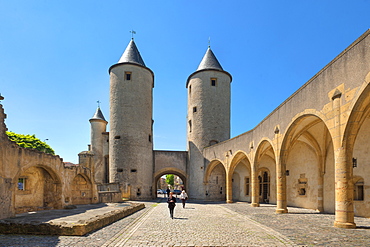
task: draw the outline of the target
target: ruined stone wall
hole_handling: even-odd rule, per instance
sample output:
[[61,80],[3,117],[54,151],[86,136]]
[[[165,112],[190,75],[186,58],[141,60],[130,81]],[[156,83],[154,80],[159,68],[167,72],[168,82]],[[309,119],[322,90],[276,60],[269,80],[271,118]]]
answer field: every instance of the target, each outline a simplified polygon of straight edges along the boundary
[[5,134],[6,128],[4,121],[6,117],[2,104],[0,104],[0,219],[8,217],[14,214],[14,210],[12,207],[12,198],[13,194],[12,187],[12,181],[10,177],[6,177],[5,171],[7,168],[4,161],[4,155],[6,152],[5,144],[9,143],[8,139]]
[[[91,182],[93,177],[91,166],[91,159],[84,159],[85,163],[81,165],[66,166],[60,156],[48,154],[32,149],[28,149],[20,147],[15,143],[9,140],[5,133],[6,129],[4,121],[6,116],[0,103],[0,209],[0,218],[12,217],[16,213],[39,210],[50,209],[59,209],[72,204],[97,203],[98,197],[96,185]],[[22,179],[23,185],[19,187],[20,178]]]

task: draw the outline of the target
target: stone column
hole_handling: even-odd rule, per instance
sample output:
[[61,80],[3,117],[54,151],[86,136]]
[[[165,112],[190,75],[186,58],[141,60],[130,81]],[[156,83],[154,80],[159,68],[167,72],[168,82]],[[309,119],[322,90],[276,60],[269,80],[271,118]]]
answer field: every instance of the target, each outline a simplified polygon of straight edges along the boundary
[[257,164],[256,164],[251,167],[251,204],[252,207],[259,207],[259,195],[258,191],[259,185],[257,170]]
[[351,169],[350,162],[346,161],[346,149],[342,147],[338,149],[338,153],[335,158],[335,198],[336,202],[335,213],[335,219],[334,226],[340,228],[356,228],[356,224],[354,223],[353,190],[353,186],[351,180]]
[[354,223],[353,190],[353,185],[351,180],[352,176],[353,168],[351,163],[347,158],[347,151],[345,146],[342,141],[341,120],[341,99],[342,93],[338,90],[336,90],[332,98],[333,102],[334,122],[333,134],[334,132],[333,140],[335,160],[335,219],[334,226],[340,228],[356,228],[356,224]]
[[276,213],[280,213],[280,214],[289,212],[288,211],[287,209],[286,192],[286,165],[280,163],[282,162],[278,161],[277,166],[277,202]]
[[323,212],[324,211],[323,198],[323,189],[324,177],[324,173],[323,169],[325,165],[325,162],[322,155],[320,155],[319,160],[320,163],[319,164],[318,175],[319,173],[318,180],[318,194],[317,209],[319,212]]
[[232,173],[231,175],[229,171],[226,171],[226,201],[227,203],[231,203],[233,202],[232,199]]

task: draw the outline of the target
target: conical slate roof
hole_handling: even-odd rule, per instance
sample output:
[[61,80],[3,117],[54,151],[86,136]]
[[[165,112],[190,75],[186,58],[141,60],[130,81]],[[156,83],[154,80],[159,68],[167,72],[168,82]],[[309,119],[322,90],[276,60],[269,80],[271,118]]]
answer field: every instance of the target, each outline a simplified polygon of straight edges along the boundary
[[102,120],[106,121],[100,108],[101,107],[98,107],[94,115],[90,120]]
[[222,66],[220,64],[214,54],[210,48],[208,48],[201,62],[198,67],[197,71],[207,69],[212,69],[223,70]]
[[118,62],[119,63],[133,63],[145,66],[145,64],[135,43],[133,39],[132,39],[128,45],[126,49]]

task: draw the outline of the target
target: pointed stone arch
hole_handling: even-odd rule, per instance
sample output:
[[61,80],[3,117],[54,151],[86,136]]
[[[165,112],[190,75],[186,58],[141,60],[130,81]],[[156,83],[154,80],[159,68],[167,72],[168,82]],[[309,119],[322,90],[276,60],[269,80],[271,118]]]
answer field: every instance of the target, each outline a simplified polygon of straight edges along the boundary
[[204,178],[206,200],[218,201],[222,200],[226,200],[226,186],[227,172],[225,166],[221,160],[215,159],[210,162],[207,167],[206,170]]
[[233,156],[227,174],[228,174],[227,179],[229,180],[227,184],[231,184],[227,188],[227,202],[238,201],[246,201],[251,202],[251,187],[250,189],[251,181],[251,169],[252,171],[250,159],[244,151],[238,150]]
[[73,178],[72,187],[71,185],[72,195],[72,203],[77,205],[82,204],[88,204],[92,203],[93,192],[92,191],[92,184],[90,180],[85,174],[81,173],[79,173]]
[[[263,155],[268,155],[273,159],[275,160],[276,154],[276,152],[271,140],[267,138],[262,138],[258,144],[257,146],[254,161],[255,159],[255,163],[259,161]],[[273,156],[270,155],[273,154]],[[267,153],[268,152],[270,153]]]
[[[255,177],[254,191],[255,197],[255,203],[276,203],[276,153],[271,141],[271,140],[265,138],[260,141],[257,148],[254,161]],[[267,178],[263,173],[267,172]]]
[[231,172],[233,172],[235,168],[240,162],[244,162],[247,161],[250,165],[250,159],[246,153],[247,152],[241,151],[243,150],[239,150],[235,152],[230,163],[229,170]]
[[[333,212],[335,207],[335,179],[333,143],[332,136],[325,122],[322,114],[313,110],[306,110],[304,114],[298,114],[288,127],[283,139],[280,154],[279,166],[278,177],[281,181],[278,181],[278,189],[285,190],[285,193],[277,193],[284,196],[283,201],[289,205],[307,208],[315,209],[319,211],[324,211],[324,203],[328,212]],[[326,190],[322,190],[325,184]]]
[[353,153],[353,147],[355,143],[357,137],[360,130],[370,113],[370,71],[367,77],[367,80],[362,87],[364,87],[359,94],[358,99],[353,101],[352,110],[347,122],[344,133],[342,143],[343,141],[343,145],[347,150],[347,154],[350,159]]
[[[343,138],[343,148],[346,152],[345,157],[345,161],[348,165],[346,169],[348,174],[349,178],[350,183],[348,187],[348,197],[347,201],[349,200],[353,202],[353,209],[357,216],[370,217],[370,199],[365,195],[369,195],[370,191],[369,187],[370,183],[369,176],[364,176],[364,174],[370,174],[370,162],[368,158],[370,142],[369,143],[370,133],[370,74],[369,72],[363,84],[358,93],[358,98],[353,100],[352,110],[345,127]],[[358,193],[359,187],[360,185],[363,189],[364,196],[362,200],[359,200]],[[360,177],[363,177],[362,185],[357,184]],[[353,167],[353,159],[356,159],[357,167]]]

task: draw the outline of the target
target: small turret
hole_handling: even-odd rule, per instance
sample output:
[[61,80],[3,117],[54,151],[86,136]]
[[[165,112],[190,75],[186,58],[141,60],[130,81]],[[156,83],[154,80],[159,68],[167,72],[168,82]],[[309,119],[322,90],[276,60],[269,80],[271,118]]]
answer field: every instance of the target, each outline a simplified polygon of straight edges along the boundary
[[89,121],[91,125],[91,150],[94,156],[93,158],[94,162],[94,169],[93,167],[95,182],[98,183],[108,183],[107,179],[108,165],[105,158],[108,154],[104,147],[107,142],[106,127],[108,122],[106,121],[99,106],[93,116]]

